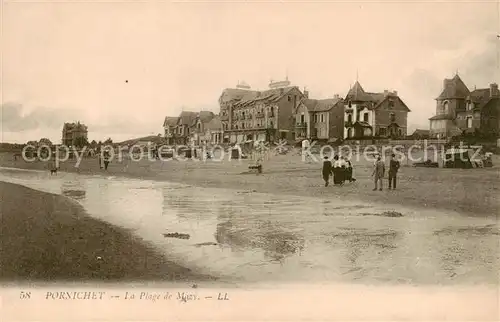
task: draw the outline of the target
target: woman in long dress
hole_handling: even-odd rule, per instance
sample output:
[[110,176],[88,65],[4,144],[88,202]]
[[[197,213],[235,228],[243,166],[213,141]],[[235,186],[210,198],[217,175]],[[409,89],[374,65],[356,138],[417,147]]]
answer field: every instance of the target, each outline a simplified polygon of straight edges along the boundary
[[333,170],[333,179],[334,185],[338,185],[341,184],[341,166],[340,164],[338,155],[335,155],[334,157]]

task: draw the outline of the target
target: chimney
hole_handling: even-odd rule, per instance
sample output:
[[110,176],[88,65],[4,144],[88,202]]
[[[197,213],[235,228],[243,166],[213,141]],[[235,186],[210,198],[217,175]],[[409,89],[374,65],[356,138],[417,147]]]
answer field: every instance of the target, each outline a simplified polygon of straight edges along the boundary
[[499,92],[498,85],[499,84],[494,83],[490,84],[490,97],[498,96],[500,94]]
[[303,93],[305,98],[309,98],[309,94],[308,90],[305,89],[307,88],[304,88]]
[[394,89],[393,94],[394,96],[398,96],[398,92],[395,90]]
[[340,98],[339,94],[335,94],[334,97],[335,99],[339,99]]
[[384,96],[388,96],[389,92],[388,90],[384,90]]

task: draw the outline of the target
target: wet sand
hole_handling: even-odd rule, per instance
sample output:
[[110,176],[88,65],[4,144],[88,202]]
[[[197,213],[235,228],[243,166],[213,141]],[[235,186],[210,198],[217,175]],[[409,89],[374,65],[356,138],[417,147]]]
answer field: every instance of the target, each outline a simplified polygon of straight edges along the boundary
[[[71,160],[61,164],[60,170],[85,174],[95,174],[177,182],[204,187],[219,188],[301,196],[311,196],[329,199],[341,198],[371,202],[435,209],[450,210],[482,217],[494,217],[498,215],[499,203],[497,195],[500,188],[500,173],[497,168],[469,169],[417,168],[408,166],[403,162],[398,178],[398,189],[394,191],[373,191],[372,165],[364,160],[354,162],[354,175],[358,181],[354,183],[349,183],[342,187],[331,186],[325,189],[321,174],[321,163],[317,162],[307,163],[303,162],[300,155],[278,155],[263,163],[265,172],[260,175],[249,173],[248,167],[253,161],[249,160],[216,162],[212,161],[203,162],[191,161],[150,161],[146,159],[139,162],[129,160],[113,161],[107,171],[101,170],[96,159],[84,159],[79,166],[75,168],[75,161]],[[4,154],[0,156],[0,166],[27,169],[48,170],[48,164],[44,162],[27,162],[23,160],[14,161],[12,155]],[[383,185],[387,188],[386,178]],[[499,164],[494,159],[494,165]]]
[[41,192],[17,185],[0,182],[0,216],[1,220],[0,263],[0,278],[4,281],[80,281],[84,282],[101,281],[111,282],[116,281],[141,281],[145,280],[190,282],[213,279],[207,276],[199,275],[170,261],[146,243],[125,230],[88,216],[80,205],[68,198]]

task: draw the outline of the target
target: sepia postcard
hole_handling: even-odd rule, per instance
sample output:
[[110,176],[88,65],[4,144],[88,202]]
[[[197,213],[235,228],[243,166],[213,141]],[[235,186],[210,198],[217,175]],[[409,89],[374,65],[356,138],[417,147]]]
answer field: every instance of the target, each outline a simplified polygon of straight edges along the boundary
[[0,280],[0,321],[500,321],[500,197],[500,1],[414,1],[132,0],[0,0]]

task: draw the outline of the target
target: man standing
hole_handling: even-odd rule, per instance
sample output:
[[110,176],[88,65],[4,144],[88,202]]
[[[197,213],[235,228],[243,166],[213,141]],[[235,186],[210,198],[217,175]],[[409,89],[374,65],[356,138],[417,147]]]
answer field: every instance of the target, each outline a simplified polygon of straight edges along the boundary
[[395,158],[395,154],[392,154],[391,156],[389,174],[389,179],[388,177],[389,183],[389,189],[390,191],[391,187],[395,190],[396,189],[397,175],[398,170],[400,166],[400,162]]
[[322,172],[323,178],[325,182],[325,186],[326,188],[329,184],[329,178],[332,172],[332,164],[330,160],[329,160],[327,156],[325,156],[324,159]]
[[380,187],[379,190],[382,191],[383,189],[383,182],[382,180],[385,174],[385,165],[383,161],[382,162],[381,157],[379,154],[377,157],[377,161],[375,162],[374,169],[372,175],[373,177],[374,175],[374,182],[375,186],[373,190],[374,191],[376,191],[378,187],[378,183],[380,183]]

